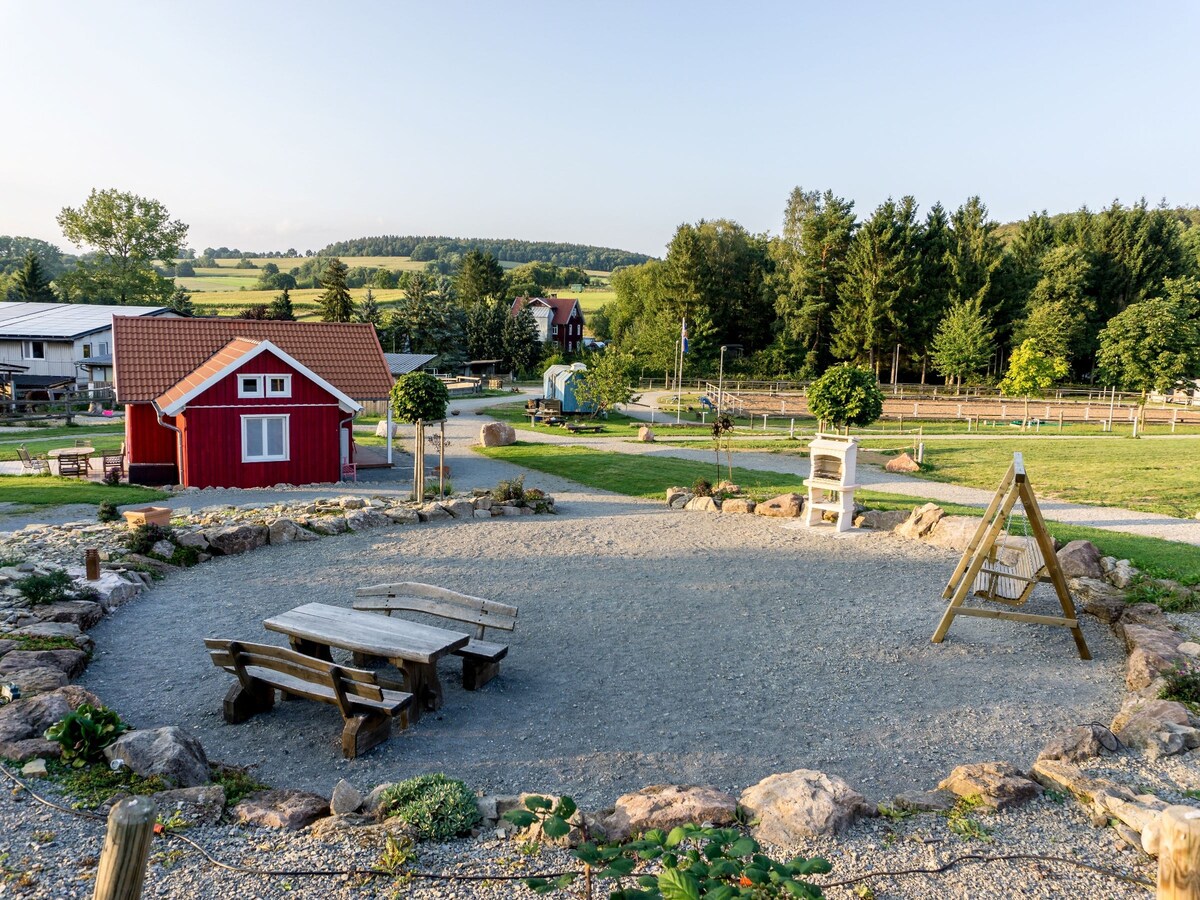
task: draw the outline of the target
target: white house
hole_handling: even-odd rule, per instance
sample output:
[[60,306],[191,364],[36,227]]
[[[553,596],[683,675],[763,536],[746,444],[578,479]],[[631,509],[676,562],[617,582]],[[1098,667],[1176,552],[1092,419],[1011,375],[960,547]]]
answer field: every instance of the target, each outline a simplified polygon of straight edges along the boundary
[[177,316],[170,308],[105,305],[19,302],[0,302],[0,365],[13,370],[16,389],[38,389],[73,381],[77,387],[104,386],[111,380],[112,322],[114,316]]

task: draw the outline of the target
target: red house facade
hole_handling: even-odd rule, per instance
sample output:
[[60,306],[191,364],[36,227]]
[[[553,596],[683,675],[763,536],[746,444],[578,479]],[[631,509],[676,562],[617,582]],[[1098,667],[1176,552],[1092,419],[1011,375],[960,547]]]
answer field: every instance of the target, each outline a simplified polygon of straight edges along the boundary
[[514,300],[509,313],[515,317],[526,305],[532,312],[541,342],[554,341],[564,353],[577,352],[581,349],[583,337],[584,319],[581,307],[576,299],[553,296],[546,298],[521,297]]
[[159,327],[130,327],[124,319],[114,329],[114,357],[117,399],[126,406],[126,447],[130,482],[148,484],[176,483],[196,487],[247,487],[337,481],[346,463],[354,463],[353,418],[362,409],[358,399],[385,399],[393,382],[371,325],[327,324],[207,319],[154,320]]

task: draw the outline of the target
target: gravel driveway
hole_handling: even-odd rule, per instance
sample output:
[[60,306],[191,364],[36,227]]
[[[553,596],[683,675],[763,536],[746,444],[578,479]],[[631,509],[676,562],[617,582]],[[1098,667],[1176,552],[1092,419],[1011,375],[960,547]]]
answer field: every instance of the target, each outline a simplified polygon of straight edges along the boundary
[[[928,642],[944,604],[939,596],[956,554],[876,533],[837,538],[757,517],[686,513],[616,495],[564,493],[556,479],[530,478],[556,490],[561,515],[390,528],[223,558],[180,574],[118,611],[93,631],[98,651],[82,682],[139,728],[178,723],[198,735],[214,760],[252,765],[267,783],[328,792],[340,776],[363,787],[428,771],[445,771],[486,792],[568,791],[586,805],[610,804],[620,793],[656,782],[699,782],[737,791],[772,773],[808,766],[841,775],[875,800],[904,789],[930,788],[957,763],[996,759],[1030,763],[1053,725],[1111,719],[1122,693],[1122,653],[1107,629],[1086,617],[1083,626],[1096,660],[1082,663],[1065,631],[960,618],[942,646]],[[238,726],[223,723],[220,703],[232,677],[210,665],[201,640],[209,635],[283,643],[261,627],[262,618],[312,600],[349,606],[356,585],[401,580],[426,581],[520,606],[520,621],[499,678],[476,694],[461,690],[458,659],[442,661],[446,706],[358,760],[345,761],[339,753],[340,716],[331,706],[292,702]],[[1040,595],[1030,606],[1048,610],[1054,601]]]

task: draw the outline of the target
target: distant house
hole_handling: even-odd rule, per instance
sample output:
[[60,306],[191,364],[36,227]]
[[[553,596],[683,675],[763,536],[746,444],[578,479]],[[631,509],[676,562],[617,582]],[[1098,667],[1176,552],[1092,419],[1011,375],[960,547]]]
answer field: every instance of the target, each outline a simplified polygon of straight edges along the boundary
[[428,370],[438,358],[437,355],[427,354],[384,353],[384,357],[394,378],[414,372]]
[[116,395],[126,410],[126,448],[130,482],[152,485],[174,483],[198,487],[261,487],[283,482],[294,484],[337,481],[346,464],[356,461],[351,422],[362,408],[361,400],[386,400],[394,382],[371,324],[180,318],[172,319],[117,317],[113,324]]
[[111,379],[111,367],[93,367],[92,359],[111,357],[113,317],[176,317],[170,308],[107,305],[20,302],[0,302],[0,364],[20,370],[12,378],[12,388],[19,392],[46,390],[54,386],[107,387]]
[[553,341],[558,344],[564,353],[576,352],[581,349],[583,339],[584,317],[578,300],[571,298],[562,298],[553,296],[546,298],[520,297],[514,300],[509,313],[515,317],[526,305],[530,308],[537,326],[539,338],[542,342]]

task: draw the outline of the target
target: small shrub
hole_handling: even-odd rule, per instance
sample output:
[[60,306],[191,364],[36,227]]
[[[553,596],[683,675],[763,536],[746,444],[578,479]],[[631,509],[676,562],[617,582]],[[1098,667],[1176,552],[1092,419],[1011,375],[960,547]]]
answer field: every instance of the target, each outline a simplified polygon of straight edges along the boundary
[[479,814],[474,795],[464,783],[439,773],[414,777],[394,785],[383,792],[380,798],[380,818],[394,819],[413,828],[419,840],[445,840],[467,832],[479,822]]
[[1200,663],[1185,661],[1164,675],[1166,683],[1159,694],[1160,699],[1179,701],[1188,704],[1200,704]]
[[707,479],[699,478],[692,484],[692,492],[694,496],[701,497],[712,496],[712,484]]
[[105,485],[112,487],[117,486],[121,484],[121,471],[119,467],[111,467],[104,475],[102,480]]
[[119,717],[117,713],[103,706],[97,707],[85,703],[51,726],[45,733],[46,739],[60,744],[62,748],[62,760],[69,763],[74,768],[81,768],[87,764],[102,758],[104,749],[115,741],[128,727]]
[[513,479],[500,481],[497,487],[493,492],[493,498],[498,501],[502,502],[511,501],[524,501],[526,494],[524,483],[524,474]]
[[44,575],[32,574],[17,582],[16,586],[22,597],[35,606],[54,603],[74,598],[75,589],[74,580],[65,570],[56,570]]
[[147,523],[137,526],[129,535],[126,540],[126,547],[132,552],[144,555],[149,553],[154,544],[161,540],[167,540],[174,543],[174,532],[171,527]]
[[530,488],[524,491],[524,499],[527,501],[533,501],[542,500],[546,497],[545,492],[537,488]]
[[119,521],[121,517],[117,509],[116,505],[108,501],[104,501],[99,504],[97,514],[97,518],[99,522],[104,523]]

